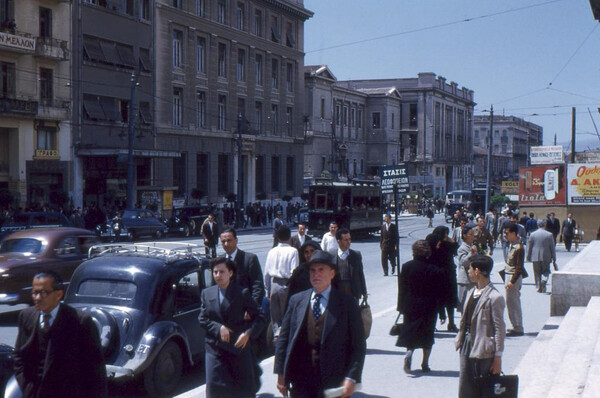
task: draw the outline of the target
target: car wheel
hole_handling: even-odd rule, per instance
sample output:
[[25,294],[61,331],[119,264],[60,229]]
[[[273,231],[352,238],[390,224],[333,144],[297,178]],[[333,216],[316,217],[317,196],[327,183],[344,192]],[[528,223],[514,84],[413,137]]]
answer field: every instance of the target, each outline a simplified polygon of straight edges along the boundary
[[160,239],[162,238],[164,234],[163,235],[163,231],[159,230],[157,230],[154,235],[155,239]]
[[150,397],[158,397],[171,396],[173,391],[177,386],[181,377],[182,369],[183,365],[182,360],[182,355],[179,347],[173,340],[166,343],[147,370],[143,373],[144,385]]

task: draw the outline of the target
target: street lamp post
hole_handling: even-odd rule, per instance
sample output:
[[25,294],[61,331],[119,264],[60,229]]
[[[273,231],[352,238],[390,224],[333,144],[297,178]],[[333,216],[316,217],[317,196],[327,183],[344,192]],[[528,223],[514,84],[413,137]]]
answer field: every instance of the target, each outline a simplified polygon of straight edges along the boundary
[[489,210],[490,202],[490,190],[491,162],[493,142],[493,121],[494,117],[493,112],[493,104],[490,108],[490,127],[488,137],[488,148],[486,180],[486,189],[485,204],[485,208],[486,214]]
[[127,209],[133,209],[134,185],[134,159],[133,152],[135,129],[135,89],[137,85],[137,75],[132,71],[131,78],[131,84],[130,105],[128,133],[128,146],[127,169]]

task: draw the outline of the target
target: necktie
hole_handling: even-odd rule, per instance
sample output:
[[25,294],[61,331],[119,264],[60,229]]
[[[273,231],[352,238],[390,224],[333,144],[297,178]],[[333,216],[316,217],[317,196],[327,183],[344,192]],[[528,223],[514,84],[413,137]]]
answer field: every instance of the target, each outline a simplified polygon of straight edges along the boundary
[[51,315],[48,313],[44,313],[43,315],[42,326],[42,330],[44,333],[48,332],[48,331],[50,327],[50,321]]
[[318,320],[322,314],[321,312],[320,301],[320,300],[323,296],[320,294],[316,294],[314,298],[314,301],[312,309],[315,320]]

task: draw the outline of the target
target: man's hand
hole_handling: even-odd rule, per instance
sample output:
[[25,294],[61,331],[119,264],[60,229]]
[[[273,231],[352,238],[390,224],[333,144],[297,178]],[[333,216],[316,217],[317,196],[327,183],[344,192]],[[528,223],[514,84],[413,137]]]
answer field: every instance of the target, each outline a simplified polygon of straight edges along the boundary
[[351,381],[347,379],[346,378],[342,384],[343,391],[341,396],[342,398],[346,398],[351,397],[351,396],[354,392],[355,388],[355,384]]
[[508,284],[506,286],[507,289],[512,289],[514,286],[512,282],[508,282]]
[[471,253],[474,254],[476,254],[478,252],[478,248],[477,245],[472,245],[471,249]]
[[490,373],[495,375],[501,373],[501,357],[499,356],[495,356],[490,368]]
[[282,374],[278,374],[277,379],[277,388],[279,392],[284,396],[282,397],[286,397],[288,396],[287,391],[288,393],[288,386],[285,384],[283,375]]
[[238,337],[238,338],[235,344],[233,345],[237,348],[239,348],[244,349],[248,342],[250,337],[249,333],[245,332]]
[[226,326],[222,325],[220,328],[220,335],[221,341],[228,343],[229,343],[230,339],[230,337],[231,329],[227,328]]

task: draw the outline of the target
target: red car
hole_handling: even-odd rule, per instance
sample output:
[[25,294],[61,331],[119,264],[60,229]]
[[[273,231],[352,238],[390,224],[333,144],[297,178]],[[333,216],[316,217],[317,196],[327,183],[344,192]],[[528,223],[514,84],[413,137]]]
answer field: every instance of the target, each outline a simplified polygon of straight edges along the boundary
[[7,304],[11,305],[25,303],[30,305],[33,301],[31,295],[31,288],[33,276],[41,271],[52,270],[58,273],[67,285],[76,268],[87,256],[89,247],[99,243],[99,239],[94,232],[88,230],[68,227],[52,227],[25,230],[13,233],[3,241],[0,247],[0,304]]

